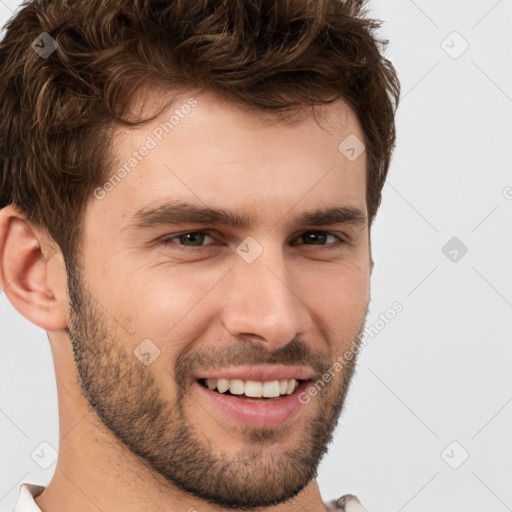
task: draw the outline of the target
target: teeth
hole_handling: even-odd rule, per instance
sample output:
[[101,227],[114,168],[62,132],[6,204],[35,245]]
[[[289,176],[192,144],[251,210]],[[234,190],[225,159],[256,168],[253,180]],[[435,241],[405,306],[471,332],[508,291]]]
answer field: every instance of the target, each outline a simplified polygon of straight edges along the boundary
[[263,386],[261,382],[249,380],[245,382],[244,392],[246,396],[251,397],[261,397],[262,395]]
[[286,394],[292,394],[295,389],[295,382],[290,380],[288,380],[288,382]]
[[[230,385],[230,381],[226,379],[219,379],[216,382],[214,378],[210,380],[217,384],[216,385],[217,389],[220,393],[224,393],[225,392],[229,389]],[[215,389],[215,385],[214,387],[209,389]]]
[[280,395],[280,385],[278,380],[274,380],[276,381],[265,382],[263,385],[263,396],[266,397],[276,397]]
[[239,379],[233,379],[229,381],[230,384],[229,389],[232,394],[239,395],[244,394],[244,381]]
[[229,390],[233,395],[244,395],[248,397],[257,398],[265,397],[269,398],[273,398],[293,393],[300,383],[295,379],[284,379],[264,382],[249,380],[245,381],[240,379],[205,379],[206,385],[210,390],[216,390],[221,393],[225,393]]

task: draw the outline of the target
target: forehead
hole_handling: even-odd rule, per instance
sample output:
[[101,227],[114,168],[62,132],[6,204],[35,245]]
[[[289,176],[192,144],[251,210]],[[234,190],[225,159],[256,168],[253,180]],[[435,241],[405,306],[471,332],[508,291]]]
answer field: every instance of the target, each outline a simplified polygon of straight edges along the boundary
[[[358,119],[351,108],[341,100],[326,105],[306,106],[284,111],[279,110],[271,111],[258,109],[226,95],[222,96],[211,91],[181,91],[162,93],[142,87],[134,100],[131,109],[136,118],[154,114],[160,108],[164,108],[163,112],[153,121],[134,128],[118,127],[114,131],[114,146],[122,151],[134,149],[141,135],[151,134],[161,142],[172,145],[174,139],[179,139],[181,134],[187,138],[192,128],[197,143],[213,141],[217,144],[225,142],[234,153],[237,148],[234,144],[228,144],[237,133],[241,138],[249,133],[260,138],[278,136],[283,140],[287,137],[300,137],[313,138],[327,147],[336,142],[344,134],[354,133],[362,139],[364,138]],[[245,154],[251,149],[246,139],[244,146],[240,148]],[[183,139],[178,142],[182,145]]]
[[[317,206],[319,202],[365,209],[366,157],[364,153],[352,162],[340,151],[339,146],[349,135],[364,140],[361,127],[353,111],[341,101],[315,108],[314,112],[310,107],[297,111],[293,116],[283,118],[271,113],[252,110],[208,92],[175,95],[171,106],[150,123],[133,128],[118,127],[114,132],[113,145],[117,161],[110,177],[113,183],[99,206],[105,215],[120,215],[127,220],[130,212],[172,199],[219,208],[227,204],[247,210],[252,205],[260,215],[275,215],[280,206],[290,208],[294,202],[304,207]],[[138,105],[150,110],[162,103],[161,99],[148,96]]]

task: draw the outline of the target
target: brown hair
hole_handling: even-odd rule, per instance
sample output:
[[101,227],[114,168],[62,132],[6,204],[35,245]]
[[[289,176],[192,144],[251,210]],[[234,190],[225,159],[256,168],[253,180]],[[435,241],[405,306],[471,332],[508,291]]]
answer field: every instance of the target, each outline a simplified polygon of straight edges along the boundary
[[[285,113],[305,105],[326,104],[341,98],[355,111],[364,130],[367,160],[367,205],[371,222],[376,214],[395,141],[394,116],[399,97],[400,86],[393,66],[381,53],[379,46],[386,43],[375,36],[381,22],[367,17],[359,0],[36,0],[23,2],[20,10],[6,25],[6,32],[0,45],[0,208],[14,203],[35,225],[45,229],[59,246],[65,258],[74,259],[79,244],[84,211],[94,191],[112,172],[111,130],[120,124],[133,125],[148,121],[129,115],[133,99],[146,85],[164,91],[205,89],[240,100],[250,108]],[[34,45],[46,31],[59,45],[51,55],[41,56]]]

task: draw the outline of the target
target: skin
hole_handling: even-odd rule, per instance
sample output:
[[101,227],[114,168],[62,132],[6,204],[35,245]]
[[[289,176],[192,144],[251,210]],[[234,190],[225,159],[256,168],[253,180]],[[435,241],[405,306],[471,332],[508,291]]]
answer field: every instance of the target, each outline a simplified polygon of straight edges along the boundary
[[[48,332],[55,368],[59,405],[60,444],[58,461],[52,480],[35,502],[45,512],[65,510],[106,512],[160,510],[200,512],[249,509],[281,512],[326,510],[314,475],[340,414],[354,369],[356,356],[296,415],[275,428],[248,428],[231,420],[202,399],[195,388],[194,371],[266,363],[304,366],[318,378],[350,347],[363,328],[368,306],[371,269],[369,222],[327,226],[293,225],[292,220],[304,211],[331,206],[358,208],[366,217],[366,154],[350,162],[337,147],[351,133],[363,139],[362,130],[352,110],[341,101],[317,109],[318,124],[309,108],[296,123],[280,123],[267,114],[249,112],[206,91],[193,95],[198,105],[102,200],[91,198],[85,213],[82,251],[69,277],[64,259],[43,230],[33,225],[12,205],[0,211],[0,280],[10,301],[22,315]],[[178,200],[202,207],[221,208],[248,216],[252,225],[247,228],[191,223],[130,229],[131,215],[145,207]],[[135,129],[116,128],[114,146],[122,164],[171,113],[166,112],[153,122]],[[264,250],[252,263],[247,263],[235,250],[250,235]],[[148,367],[135,357],[134,350],[147,338],[161,351]],[[198,231],[208,232],[199,245],[187,247],[179,236],[165,246],[161,241],[165,236]],[[307,244],[301,235],[329,231],[346,240],[339,246],[331,236]],[[178,104],[184,104],[191,94],[182,96]]]

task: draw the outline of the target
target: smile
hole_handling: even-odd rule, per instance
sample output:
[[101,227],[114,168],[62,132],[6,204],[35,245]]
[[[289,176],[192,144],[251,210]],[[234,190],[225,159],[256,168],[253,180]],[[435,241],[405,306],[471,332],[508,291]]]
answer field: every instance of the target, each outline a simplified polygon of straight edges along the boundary
[[312,407],[302,403],[299,399],[300,394],[313,384],[314,372],[307,367],[293,367],[282,365],[263,365],[227,368],[200,372],[194,376],[192,392],[205,411],[220,424],[237,425],[254,428],[267,428],[278,427],[285,423],[295,422]]
[[217,391],[218,393],[234,395],[243,398],[275,398],[292,394],[300,386],[300,381],[296,379],[283,379],[268,381],[245,380],[239,379],[202,379],[198,382],[212,391]]

